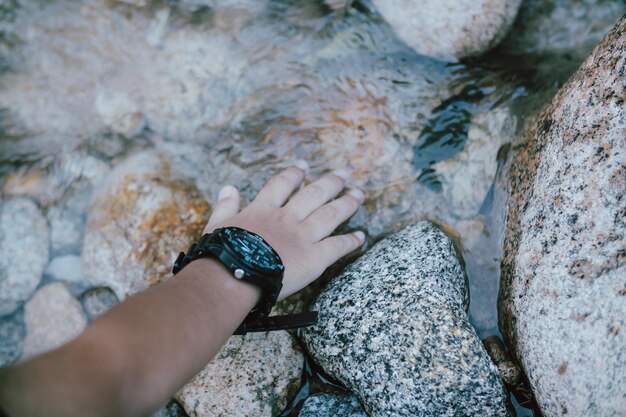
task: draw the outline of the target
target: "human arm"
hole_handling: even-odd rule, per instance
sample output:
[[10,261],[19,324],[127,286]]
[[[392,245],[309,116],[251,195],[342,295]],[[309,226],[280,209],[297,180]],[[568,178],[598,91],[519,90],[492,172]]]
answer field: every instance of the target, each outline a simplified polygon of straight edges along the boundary
[[[253,285],[234,279],[229,271],[215,260],[203,259],[193,262],[168,281],[130,298],[114,308],[87,328],[80,336],[65,346],[0,372],[0,404],[12,416],[124,416],[146,415],[155,409],[201,369],[217,352],[259,299],[261,291]],[[279,253],[286,268],[281,299],[297,291],[319,276],[325,268],[363,243],[363,235],[359,233],[327,237],[339,224],[356,212],[363,195],[353,191],[335,200],[345,185],[341,175],[328,175],[292,195],[302,182],[305,173],[297,168],[290,168],[272,179],[249,206],[239,212],[239,193],[232,187],[225,188],[221,193],[205,232],[224,226],[237,226],[259,234]]]

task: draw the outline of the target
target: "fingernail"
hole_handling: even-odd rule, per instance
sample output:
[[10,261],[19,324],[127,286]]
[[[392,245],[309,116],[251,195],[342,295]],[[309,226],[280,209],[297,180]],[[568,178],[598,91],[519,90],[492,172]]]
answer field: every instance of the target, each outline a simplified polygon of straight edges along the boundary
[[338,169],[340,170],[335,170],[330,173],[341,178],[345,181],[349,178],[349,172],[345,169]]
[[293,166],[301,170],[306,173],[309,169],[309,165],[308,164],[305,160],[301,159],[300,159],[293,162]]
[[353,233],[362,244],[365,240],[365,236],[364,232],[360,231],[357,231]]
[[218,202],[226,198],[230,197],[234,195],[235,189],[234,187],[230,185],[226,185],[219,191],[218,196]]
[[351,195],[352,196],[358,200],[359,202],[363,202],[365,200],[365,196],[363,192],[361,190],[357,189],[350,189],[347,194]]

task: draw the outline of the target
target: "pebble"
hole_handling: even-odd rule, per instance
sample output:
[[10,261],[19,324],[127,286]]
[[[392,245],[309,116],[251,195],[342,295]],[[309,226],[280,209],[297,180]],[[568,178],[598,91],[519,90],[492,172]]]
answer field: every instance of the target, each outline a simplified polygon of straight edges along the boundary
[[49,257],[49,227],[42,213],[38,207],[32,200],[18,197],[4,200],[0,200],[0,256],[0,316],[11,314],[27,300],[38,286]]
[[24,318],[26,329],[26,336],[24,341],[23,358],[27,359],[38,354],[51,350],[69,341],[80,334],[87,324],[87,320],[79,302],[72,297],[64,283],[56,282],[40,288],[26,304],[24,310]]
[[119,302],[117,297],[114,292],[107,288],[96,288],[85,291],[79,298],[81,303],[89,321],[90,322],[96,319],[107,311]]

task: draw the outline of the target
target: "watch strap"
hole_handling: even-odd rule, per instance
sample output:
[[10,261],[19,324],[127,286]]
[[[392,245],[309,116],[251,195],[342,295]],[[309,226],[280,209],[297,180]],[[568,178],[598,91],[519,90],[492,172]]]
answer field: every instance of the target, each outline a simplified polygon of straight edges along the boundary
[[318,319],[318,311],[312,311],[310,312],[306,312],[288,315],[274,316],[270,316],[263,319],[251,320],[247,319],[235,330],[234,335],[244,335],[249,332],[262,332],[278,330],[285,330],[309,326],[317,323]]

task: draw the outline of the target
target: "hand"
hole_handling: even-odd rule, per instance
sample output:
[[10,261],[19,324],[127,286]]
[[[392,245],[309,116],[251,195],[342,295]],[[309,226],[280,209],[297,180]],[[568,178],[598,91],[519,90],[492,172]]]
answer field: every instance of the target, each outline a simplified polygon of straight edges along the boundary
[[260,235],[279,253],[285,267],[283,287],[278,299],[282,299],[302,289],[321,275],[328,266],[359,247],[364,243],[365,236],[361,231],[329,237],[336,228],[355,213],[364,200],[363,192],[354,188],[339,198],[334,198],[344,189],[346,175],[339,170],[321,178],[293,194],[300,186],[305,176],[305,171],[299,168],[291,167],[271,178],[254,199],[244,210],[240,211],[240,194],[234,186],[226,186],[218,193],[218,201],[203,233],[209,233],[217,228],[231,226],[240,227]]

